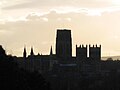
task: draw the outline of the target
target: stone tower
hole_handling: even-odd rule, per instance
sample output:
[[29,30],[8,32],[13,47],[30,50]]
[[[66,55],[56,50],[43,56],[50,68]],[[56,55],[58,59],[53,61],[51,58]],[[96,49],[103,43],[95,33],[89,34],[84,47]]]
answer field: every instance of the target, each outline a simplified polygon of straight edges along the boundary
[[72,55],[72,41],[71,34],[71,30],[63,29],[64,30],[58,29],[57,31],[56,44],[56,52],[57,58],[66,60],[67,59],[71,59]]
[[101,45],[99,46],[95,45],[91,46],[89,44],[89,57],[91,60],[100,61],[101,59]]
[[76,56],[77,60],[82,60],[82,61],[87,59],[87,44],[86,46],[82,45],[81,44],[78,48],[76,44]]

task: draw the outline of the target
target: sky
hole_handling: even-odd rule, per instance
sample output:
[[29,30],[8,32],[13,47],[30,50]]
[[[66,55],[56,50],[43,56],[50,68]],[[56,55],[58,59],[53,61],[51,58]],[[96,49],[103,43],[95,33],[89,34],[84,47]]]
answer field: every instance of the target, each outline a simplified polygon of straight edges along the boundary
[[91,44],[91,45],[95,44],[102,45],[102,56],[115,56],[120,55],[120,17],[119,19],[120,13],[120,0],[0,0],[0,43],[3,47],[6,50],[7,54],[11,54],[17,56],[22,56],[24,45],[26,48],[29,56],[30,52],[31,45],[34,49],[35,54],[49,54],[51,45],[53,46],[53,51],[55,54],[55,50],[56,30],[59,29],[69,29],[73,32],[72,33],[73,56],[75,56],[76,49],[75,51],[76,43],[77,45],[84,44]]

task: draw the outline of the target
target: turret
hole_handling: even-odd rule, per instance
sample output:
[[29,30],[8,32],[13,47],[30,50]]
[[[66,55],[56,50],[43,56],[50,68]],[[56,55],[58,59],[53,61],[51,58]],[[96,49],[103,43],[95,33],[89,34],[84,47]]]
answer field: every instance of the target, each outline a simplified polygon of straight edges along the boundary
[[50,54],[51,55],[53,55],[53,52],[52,47],[51,45]]
[[26,47],[24,47],[23,57],[26,58],[27,56]]
[[34,55],[33,48],[32,46],[31,49],[30,55],[33,56]]

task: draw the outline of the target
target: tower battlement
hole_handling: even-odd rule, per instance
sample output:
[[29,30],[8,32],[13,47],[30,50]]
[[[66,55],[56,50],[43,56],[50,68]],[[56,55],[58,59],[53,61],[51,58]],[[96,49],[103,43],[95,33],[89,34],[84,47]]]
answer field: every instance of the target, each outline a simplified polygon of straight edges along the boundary
[[63,29],[57,29],[57,32],[56,39],[60,41],[71,41],[71,30]]
[[76,58],[79,60],[83,60],[84,58],[84,60],[88,58],[87,54],[88,55],[89,52],[89,59],[94,60],[96,61],[101,60],[101,45],[96,45],[98,44],[94,45],[95,44],[91,45],[89,43],[89,48],[88,45],[84,45],[82,44],[78,47],[76,44]]
[[97,45],[96,43],[96,45],[92,44],[94,45],[89,44],[89,48],[101,48],[101,45]]
[[101,60],[101,45],[98,46],[97,44],[92,46],[90,44],[89,47],[89,58],[93,60]]
[[87,48],[88,45],[79,44],[81,45],[79,46],[76,45],[76,48]]
[[76,44],[76,57],[79,61],[79,59],[82,60],[86,60],[87,58],[87,44],[85,47],[83,44],[78,47],[77,46]]

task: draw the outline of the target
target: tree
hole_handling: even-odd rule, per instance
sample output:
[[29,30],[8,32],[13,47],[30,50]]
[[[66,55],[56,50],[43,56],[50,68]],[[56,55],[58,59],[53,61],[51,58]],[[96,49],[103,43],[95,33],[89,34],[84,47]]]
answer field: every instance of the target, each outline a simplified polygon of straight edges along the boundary
[[14,58],[11,56],[7,56],[4,49],[3,49],[1,45],[0,46],[0,84],[1,82],[0,87],[0,89],[5,90],[7,89],[12,90],[47,90],[51,89],[49,87],[49,85],[45,80],[39,73],[35,72],[31,72],[18,68],[17,64],[14,62]]

